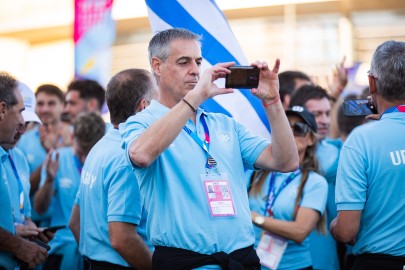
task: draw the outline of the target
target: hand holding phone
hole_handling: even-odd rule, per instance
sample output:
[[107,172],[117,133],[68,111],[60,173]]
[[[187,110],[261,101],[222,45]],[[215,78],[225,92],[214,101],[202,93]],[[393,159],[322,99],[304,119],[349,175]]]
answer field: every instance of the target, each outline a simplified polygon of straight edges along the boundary
[[66,228],[66,225],[60,225],[58,226],[53,226],[45,228],[44,227],[43,233],[50,232],[48,231],[55,233],[57,230]]
[[260,71],[257,67],[247,66],[232,66],[228,68],[231,72],[231,73],[226,75],[225,86],[227,88],[233,88],[246,89],[257,88],[259,83]]
[[378,113],[375,105],[368,99],[348,99],[350,100],[345,100],[343,103],[343,114],[346,116],[365,116]]
[[31,241],[44,248],[48,251],[50,250],[50,246],[43,242],[37,239],[35,239],[31,240]]

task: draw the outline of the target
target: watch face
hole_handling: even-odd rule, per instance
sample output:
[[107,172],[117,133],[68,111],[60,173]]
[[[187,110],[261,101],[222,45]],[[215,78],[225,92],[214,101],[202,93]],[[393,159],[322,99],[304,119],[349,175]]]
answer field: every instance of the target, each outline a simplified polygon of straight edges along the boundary
[[264,223],[265,219],[263,216],[256,216],[254,220],[257,225],[262,225]]

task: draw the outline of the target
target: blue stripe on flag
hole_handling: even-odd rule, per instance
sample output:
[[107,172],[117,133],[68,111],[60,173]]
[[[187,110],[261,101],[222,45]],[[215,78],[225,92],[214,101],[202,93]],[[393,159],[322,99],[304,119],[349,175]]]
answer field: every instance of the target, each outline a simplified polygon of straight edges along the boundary
[[[176,28],[186,28],[193,32],[203,36],[203,57],[211,64],[213,65],[219,62],[223,62],[234,61],[236,65],[240,65],[236,58],[225,48],[208,32],[175,0],[158,1],[150,0],[145,0],[150,9],[169,25]],[[257,113],[262,122],[270,132],[270,128],[266,114],[260,100],[251,94],[250,91],[240,91],[250,103]],[[204,50],[205,46],[211,48],[208,52]],[[208,105],[203,107],[210,108]]]

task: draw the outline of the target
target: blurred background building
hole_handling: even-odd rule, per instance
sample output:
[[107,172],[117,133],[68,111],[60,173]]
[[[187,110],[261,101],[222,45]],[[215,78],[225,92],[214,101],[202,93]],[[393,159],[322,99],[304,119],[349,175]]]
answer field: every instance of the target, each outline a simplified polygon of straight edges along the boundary
[[[313,1],[297,0],[217,0],[217,4],[224,12],[239,43],[250,62],[261,59],[271,62],[276,58],[280,58],[282,62],[281,70],[299,69],[318,79],[320,84],[325,85],[325,76],[330,75],[333,67],[346,55],[346,65],[350,66],[357,62],[362,62],[356,80],[360,84],[367,84],[366,72],[373,52],[377,45],[388,39],[405,41],[405,0],[317,0]],[[0,0],[0,70],[6,70],[35,89],[41,83],[53,83],[64,89],[74,75],[74,46],[72,38],[73,32],[74,9],[73,0]],[[114,0],[113,16],[117,24],[117,37],[112,49],[111,76],[122,69],[137,67],[149,69],[147,54],[147,45],[152,35],[147,17],[146,4],[141,0]]]

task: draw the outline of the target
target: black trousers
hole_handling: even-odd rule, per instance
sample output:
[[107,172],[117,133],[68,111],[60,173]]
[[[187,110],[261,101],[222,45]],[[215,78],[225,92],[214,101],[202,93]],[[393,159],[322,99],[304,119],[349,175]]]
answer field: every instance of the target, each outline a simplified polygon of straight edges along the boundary
[[382,254],[374,254],[367,253],[356,256],[352,270],[401,270],[405,269],[405,257],[394,256]]

